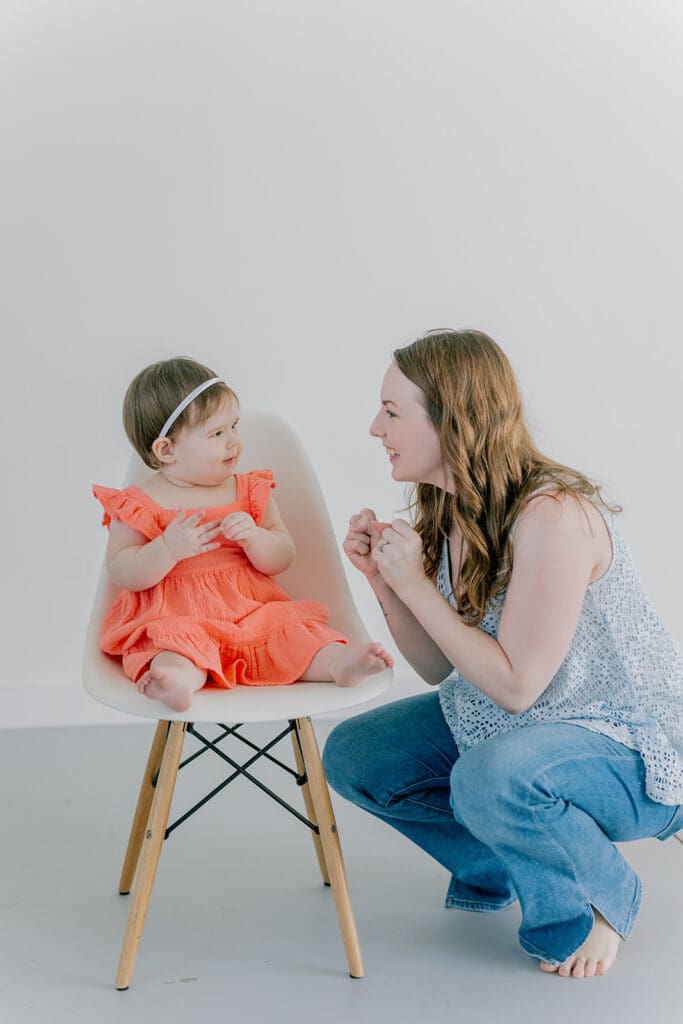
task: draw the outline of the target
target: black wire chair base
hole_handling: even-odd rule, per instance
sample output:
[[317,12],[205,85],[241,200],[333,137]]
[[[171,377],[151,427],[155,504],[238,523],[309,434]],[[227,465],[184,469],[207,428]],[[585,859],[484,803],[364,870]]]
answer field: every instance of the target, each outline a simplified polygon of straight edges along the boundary
[[[263,757],[281,770],[292,776],[299,787],[307,783],[306,774],[301,774],[289,765],[272,755],[270,751],[287,736],[294,733],[294,739],[301,752],[301,748],[295,720],[290,720],[287,727],[261,748],[239,732],[245,723],[238,723],[230,726],[220,723],[216,723],[222,732],[212,740],[199,731],[193,723],[189,723],[186,730],[200,745],[199,749],[179,763],[179,771],[206,753],[211,752],[228,764],[233,770],[224,780],[165,829],[165,840],[190,817],[239,777],[243,777],[253,784],[315,833],[319,835],[319,827],[248,770],[253,765]],[[238,740],[256,753],[241,764],[226,754],[218,745],[230,736]],[[156,786],[158,771],[151,783]]]

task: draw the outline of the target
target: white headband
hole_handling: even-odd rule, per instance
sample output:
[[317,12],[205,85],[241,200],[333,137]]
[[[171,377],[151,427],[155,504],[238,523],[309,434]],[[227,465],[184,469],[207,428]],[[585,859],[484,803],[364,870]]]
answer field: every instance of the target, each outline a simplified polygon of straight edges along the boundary
[[209,387],[217,383],[226,383],[221,377],[214,377],[204,382],[197,387],[185,397],[167,419],[159,434],[160,439],[165,437],[176,420],[194,399]]

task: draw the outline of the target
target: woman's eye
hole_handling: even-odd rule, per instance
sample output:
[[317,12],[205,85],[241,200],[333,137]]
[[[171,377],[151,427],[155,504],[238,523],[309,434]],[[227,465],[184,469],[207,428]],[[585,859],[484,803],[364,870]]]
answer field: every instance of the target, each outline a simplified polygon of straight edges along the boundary
[[388,418],[393,418],[397,415],[391,411],[387,409],[385,411],[387,415]]

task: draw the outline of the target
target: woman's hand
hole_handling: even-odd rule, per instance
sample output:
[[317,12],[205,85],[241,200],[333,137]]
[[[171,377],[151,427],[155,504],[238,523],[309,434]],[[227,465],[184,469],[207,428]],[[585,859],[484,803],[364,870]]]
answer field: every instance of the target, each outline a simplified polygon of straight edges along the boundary
[[366,508],[350,518],[348,531],[343,544],[343,550],[353,565],[369,580],[379,575],[379,569],[373,555],[374,550],[381,540],[381,531],[390,524],[378,522],[374,512]]
[[404,520],[396,519],[390,524],[382,524],[381,536],[373,546],[372,556],[383,579],[399,596],[417,585],[421,585],[427,580],[423,564],[422,542],[418,533]]
[[249,546],[255,539],[258,533],[259,529],[251,515],[244,511],[232,512],[221,521],[221,528],[226,538],[244,548]]
[[199,525],[204,514],[202,510],[186,517],[186,510],[180,509],[166,528],[163,534],[164,542],[171,556],[176,562],[186,558],[213,550],[220,547],[220,542],[213,542],[214,538],[220,533],[220,520],[215,520]]

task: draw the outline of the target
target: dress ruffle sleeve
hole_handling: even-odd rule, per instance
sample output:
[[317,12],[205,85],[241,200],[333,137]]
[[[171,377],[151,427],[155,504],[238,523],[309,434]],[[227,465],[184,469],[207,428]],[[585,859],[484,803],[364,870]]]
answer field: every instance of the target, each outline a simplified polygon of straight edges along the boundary
[[273,477],[272,470],[264,469],[247,473],[247,489],[250,513],[257,526],[262,525],[271,490],[276,486]]
[[138,530],[151,540],[163,533],[163,528],[157,520],[152,510],[140,501],[138,497],[126,490],[120,490],[94,485],[93,494],[105,509],[101,524],[109,528],[112,520],[118,520]]

